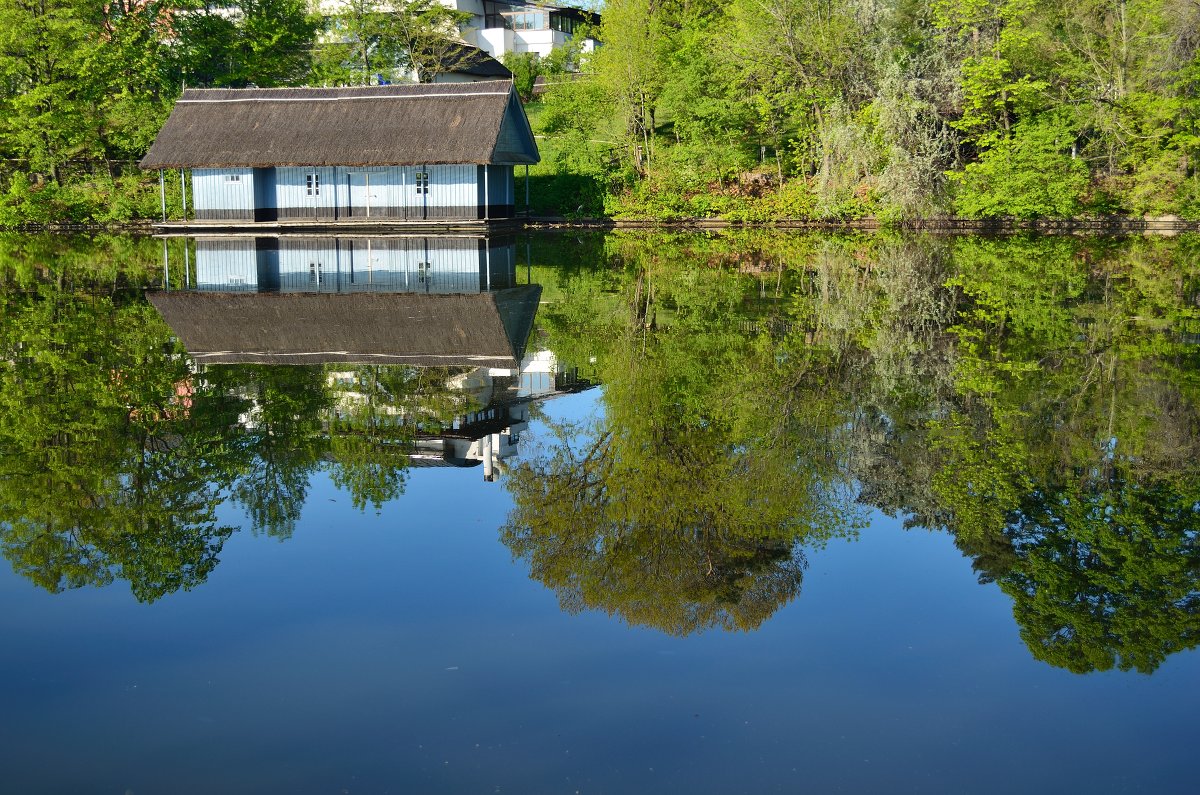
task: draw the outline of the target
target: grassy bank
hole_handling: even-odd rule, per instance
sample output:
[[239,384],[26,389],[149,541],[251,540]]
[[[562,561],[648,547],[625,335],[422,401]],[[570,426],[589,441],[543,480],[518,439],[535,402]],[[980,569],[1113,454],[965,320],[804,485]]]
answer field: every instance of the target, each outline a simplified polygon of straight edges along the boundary
[[[78,173],[65,175],[60,182],[51,180],[34,181],[25,172],[15,171],[4,178],[5,190],[0,196],[0,228],[40,228],[135,225],[162,218],[162,211],[158,175],[133,171],[118,175],[107,173]],[[180,183],[177,174],[167,180],[168,218],[182,217]]]

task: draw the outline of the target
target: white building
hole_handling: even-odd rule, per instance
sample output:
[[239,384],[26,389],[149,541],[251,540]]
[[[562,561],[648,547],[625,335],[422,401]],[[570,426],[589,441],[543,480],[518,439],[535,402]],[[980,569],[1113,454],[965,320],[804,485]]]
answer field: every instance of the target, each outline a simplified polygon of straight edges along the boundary
[[[592,12],[572,7],[510,0],[439,0],[443,5],[472,14],[473,18],[462,30],[464,40],[500,60],[508,52],[520,53],[531,52],[546,58],[554,48],[564,46],[575,39],[577,32],[586,25],[598,28],[601,16]],[[587,37],[582,43],[582,51],[589,52],[595,47],[595,40]]]

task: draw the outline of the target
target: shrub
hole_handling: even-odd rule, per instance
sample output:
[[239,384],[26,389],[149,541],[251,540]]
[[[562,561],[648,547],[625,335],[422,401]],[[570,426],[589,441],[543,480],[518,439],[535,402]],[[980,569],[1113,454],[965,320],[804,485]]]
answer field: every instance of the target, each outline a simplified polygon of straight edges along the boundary
[[1088,171],[1082,160],[1071,157],[1069,151],[1075,135],[1064,117],[1044,114],[1015,126],[1011,135],[983,153],[978,162],[967,165],[963,172],[949,174],[956,189],[955,205],[959,213],[968,217],[994,218],[1009,217],[1028,219],[1043,217],[1070,217],[1079,210],[1082,197],[1088,185]]

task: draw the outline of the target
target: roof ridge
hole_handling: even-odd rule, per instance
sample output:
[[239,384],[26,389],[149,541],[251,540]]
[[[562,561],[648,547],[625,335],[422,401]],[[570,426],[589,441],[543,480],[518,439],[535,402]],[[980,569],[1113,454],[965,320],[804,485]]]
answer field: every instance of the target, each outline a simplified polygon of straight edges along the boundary
[[302,97],[237,97],[221,99],[178,99],[176,104],[185,104],[206,103],[210,104],[242,102],[322,102],[378,100],[421,99],[446,98],[460,98],[466,96],[506,96],[508,92],[464,92],[452,94],[448,93],[442,94],[435,93],[427,94],[364,96]]
[[511,79],[496,78],[498,79],[456,83],[422,83],[410,82],[379,85],[347,86],[285,86],[263,87],[185,87],[184,92],[292,92],[315,91],[390,91],[419,88],[444,90],[451,93],[479,86],[503,85],[508,86],[512,84]]

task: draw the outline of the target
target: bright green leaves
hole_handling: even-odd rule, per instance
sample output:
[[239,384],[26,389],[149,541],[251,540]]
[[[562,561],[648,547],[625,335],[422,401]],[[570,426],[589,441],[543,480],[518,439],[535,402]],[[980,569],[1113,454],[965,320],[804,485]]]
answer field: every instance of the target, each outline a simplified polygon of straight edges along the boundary
[[1087,166],[1074,153],[1076,135],[1065,117],[1044,114],[1033,119],[1017,123],[1010,137],[1000,139],[982,154],[977,162],[968,164],[962,172],[951,173],[951,178],[956,186],[956,204],[962,214],[971,217],[993,218],[1008,217],[1025,219],[1042,217],[1070,218],[1079,210],[1089,181]]
[[27,2],[23,0],[4,0],[0,5],[0,78],[7,89],[2,98],[4,109],[0,123],[0,140],[13,156],[28,160],[31,170],[57,175],[58,169],[67,158],[93,154],[94,110],[87,67],[95,51],[102,46],[95,13],[86,5],[70,0],[51,0],[47,2]]
[[322,83],[366,85],[380,78],[389,81],[404,81],[412,77],[427,82],[446,69],[446,63],[462,54],[456,41],[458,26],[471,18],[471,14],[458,11],[432,0],[391,0],[385,3],[368,0],[348,0],[326,19],[326,26],[310,79]]
[[303,82],[308,75],[317,31],[321,21],[319,17],[310,14],[306,0],[240,0],[241,19],[233,53],[237,68],[221,82],[226,85],[253,85],[264,87],[295,85]]
[[1049,84],[1039,73],[1039,54],[1048,44],[1041,26],[1046,23],[1037,3],[1027,0],[944,0],[935,4],[935,19],[944,36],[964,54],[961,63],[961,82],[963,101],[961,115],[951,123],[964,134],[964,140],[981,149],[992,145],[1007,135],[1017,119],[1026,118],[1045,104],[1044,93]]

